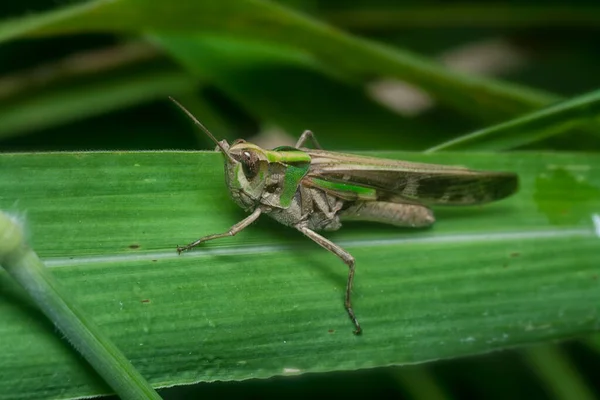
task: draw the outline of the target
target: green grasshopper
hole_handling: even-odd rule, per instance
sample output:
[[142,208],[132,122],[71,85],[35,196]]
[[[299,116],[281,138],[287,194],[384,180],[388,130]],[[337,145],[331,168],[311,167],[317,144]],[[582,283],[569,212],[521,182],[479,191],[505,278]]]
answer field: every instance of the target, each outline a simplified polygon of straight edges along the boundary
[[[479,171],[458,167],[375,158],[322,150],[313,133],[309,130],[303,133],[294,147],[285,146],[267,150],[238,138],[230,146],[225,140],[219,141],[181,104],[171,98],[216,144],[225,158],[225,176],[230,195],[236,204],[251,214],[225,232],[206,236],[177,249],[178,253],[191,249],[206,241],[235,235],[257,220],[263,213],[283,224],[295,228],[322,247],[339,257],[349,268],[344,301],[345,308],[355,327],[354,334],[363,332],[353,310],[351,296],[355,271],[355,258],[348,252],[315,231],[335,231],[341,227],[341,221],[352,220],[380,222],[402,227],[425,227],[434,223],[435,219],[429,205],[475,205],[503,199],[517,191],[519,178],[515,173]],[[302,147],[310,140],[316,149]]]

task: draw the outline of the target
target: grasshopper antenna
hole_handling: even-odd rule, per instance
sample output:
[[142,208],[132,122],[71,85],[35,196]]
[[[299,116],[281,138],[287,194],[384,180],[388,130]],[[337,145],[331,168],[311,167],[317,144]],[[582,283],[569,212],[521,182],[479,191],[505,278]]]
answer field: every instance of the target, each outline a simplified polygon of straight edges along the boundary
[[206,133],[213,142],[220,148],[221,152],[233,162],[237,162],[229,153],[225,148],[214,136],[203,124],[199,122],[195,116],[176,100],[173,97],[169,96],[169,99],[175,103],[180,109],[184,111],[193,122],[198,126],[199,126],[202,131]]

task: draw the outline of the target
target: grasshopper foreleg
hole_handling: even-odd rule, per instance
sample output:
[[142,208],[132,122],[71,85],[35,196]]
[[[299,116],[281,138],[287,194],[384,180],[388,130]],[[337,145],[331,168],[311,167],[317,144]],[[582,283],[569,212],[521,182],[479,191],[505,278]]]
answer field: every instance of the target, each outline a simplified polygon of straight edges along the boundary
[[303,225],[299,225],[295,227],[305,235],[324,248],[337,256],[348,266],[349,270],[345,296],[345,307],[349,316],[356,328],[354,332],[357,336],[361,334],[362,330],[353,310],[351,300],[351,295],[355,270],[355,260],[353,256],[341,247]]
[[216,234],[208,235],[201,238],[195,241],[184,246],[177,246],[177,251],[180,255],[181,252],[189,250],[199,245],[204,242],[211,240],[235,235],[244,229],[255,221],[260,215],[262,211],[261,208],[257,208],[247,217],[231,227],[227,232]]

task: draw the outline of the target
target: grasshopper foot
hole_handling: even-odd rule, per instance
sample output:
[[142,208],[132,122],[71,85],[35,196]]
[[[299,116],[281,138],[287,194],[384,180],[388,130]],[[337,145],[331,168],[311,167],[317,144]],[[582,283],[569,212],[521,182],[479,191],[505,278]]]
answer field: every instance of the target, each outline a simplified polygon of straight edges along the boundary
[[178,254],[181,254],[182,252],[190,250],[193,246],[187,245],[185,246],[177,246],[176,250]]

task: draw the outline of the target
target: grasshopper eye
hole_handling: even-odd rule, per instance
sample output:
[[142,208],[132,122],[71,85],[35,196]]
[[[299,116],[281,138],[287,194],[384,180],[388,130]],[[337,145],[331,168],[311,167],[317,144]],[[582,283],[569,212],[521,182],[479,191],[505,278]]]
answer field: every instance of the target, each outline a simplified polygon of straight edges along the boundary
[[243,172],[247,179],[251,180],[257,175],[259,168],[259,159],[256,153],[248,151],[244,151],[241,155],[241,160]]

